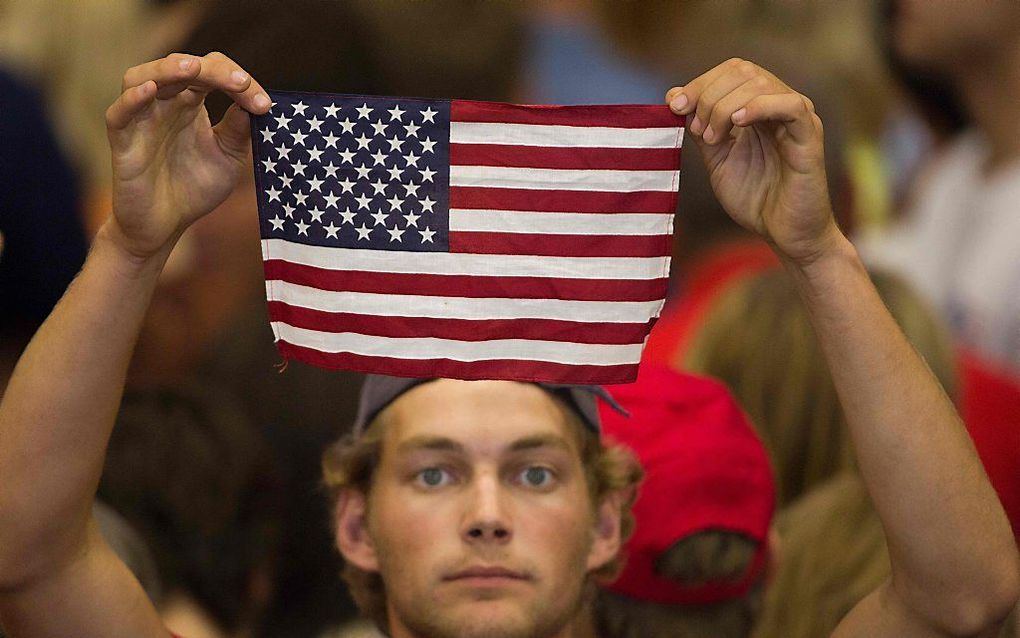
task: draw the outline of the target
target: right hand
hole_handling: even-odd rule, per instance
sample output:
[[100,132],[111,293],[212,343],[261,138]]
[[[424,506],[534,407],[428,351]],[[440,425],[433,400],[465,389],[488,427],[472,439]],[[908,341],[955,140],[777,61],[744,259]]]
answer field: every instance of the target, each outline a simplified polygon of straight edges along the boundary
[[[189,225],[218,206],[231,193],[244,171],[250,170],[249,113],[264,114],[271,108],[270,99],[261,86],[233,61],[218,52],[201,57],[176,53],[129,69],[124,76],[121,95],[107,111],[106,118],[113,165],[113,217],[107,225],[113,239],[130,254],[142,260],[168,251]],[[217,126],[212,126],[203,99],[213,90],[222,90],[235,100]]]

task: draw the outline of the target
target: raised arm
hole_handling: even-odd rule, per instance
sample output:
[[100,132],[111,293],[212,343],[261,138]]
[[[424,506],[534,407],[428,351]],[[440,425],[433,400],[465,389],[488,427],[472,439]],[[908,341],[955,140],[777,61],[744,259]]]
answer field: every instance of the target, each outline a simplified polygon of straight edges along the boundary
[[744,60],[730,60],[666,95],[673,110],[689,116],[689,130],[702,151],[717,198],[734,220],[768,240],[795,280],[831,370],[846,415],[861,472],[885,529],[892,566],[892,579],[860,603],[840,624],[836,636],[972,636],[994,631],[1016,602],[1020,587],[1020,564],[1008,522],[953,405],[884,307],[854,249],[835,224],[828,199],[823,163],[822,126],[810,101],[761,68]]
[[[106,113],[113,164],[113,215],[99,232],[83,268],[22,356],[0,403],[0,617],[7,632],[20,637],[167,637],[158,615],[138,584],[101,539],[90,513],[134,344],[160,272],[176,240],[189,225],[225,199],[249,165],[249,112],[264,113],[270,108],[268,95],[234,63],[218,53],[199,57],[177,54],[133,68],[125,74],[122,94]],[[236,100],[218,126],[211,127],[203,100],[212,89],[225,91]]]

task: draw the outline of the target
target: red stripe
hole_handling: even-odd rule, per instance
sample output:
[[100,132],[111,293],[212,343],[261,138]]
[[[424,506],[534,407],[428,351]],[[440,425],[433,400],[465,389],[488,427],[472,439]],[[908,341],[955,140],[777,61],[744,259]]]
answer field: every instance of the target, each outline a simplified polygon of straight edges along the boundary
[[450,144],[450,165],[506,166],[512,167],[575,169],[648,170],[677,170],[680,166],[680,149],[660,148],[606,148],[521,146],[488,144]]
[[449,251],[455,253],[491,254],[502,255],[530,255],[576,257],[663,257],[671,254],[671,235],[638,236],[586,235],[566,235],[457,231],[449,233]]
[[470,342],[506,339],[525,339],[593,344],[629,345],[643,342],[655,320],[651,319],[644,323],[587,323],[558,320],[526,319],[492,320],[472,320],[423,317],[400,317],[327,312],[270,300],[268,307],[271,321],[280,321],[299,328],[334,333],[349,332],[380,337],[403,338],[419,338],[428,337]]
[[673,114],[666,105],[583,105],[571,106],[525,105],[457,100],[452,100],[451,105],[451,121],[550,125],[619,127],[623,128],[684,127],[684,117]]
[[668,278],[645,280],[615,280],[531,277],[491,277],[471,275],[450,275],[387,273],[333,270],[291,263],[280,260],[269,260],[264,263],[266,280],[281,280],[322,290],[436,296],[454,296],[474,298],[500,298],[555,299],[593,301],[648,301],[664,299],[667,291]]
[[579,384],[604,384],[631,383],[637,378],[638,364],[601,366],[589,365],[575,365],[515,360],[492,360],[477,362],[460,362],[447,359],[417,360],[357,355],[348,353],[326,353],[279,341],[277,346],[282,356],[287,359],[294,359],[324,368],[349,370],[358,372],[415,377],[435,377],[465,379],[497,379]]
[[594,213],[631,212],[674,212],[677,192],[643,191],[620,193],[616,192],[513,189],[478,187],[450,186],[450,208],[471,208],[503,210]]

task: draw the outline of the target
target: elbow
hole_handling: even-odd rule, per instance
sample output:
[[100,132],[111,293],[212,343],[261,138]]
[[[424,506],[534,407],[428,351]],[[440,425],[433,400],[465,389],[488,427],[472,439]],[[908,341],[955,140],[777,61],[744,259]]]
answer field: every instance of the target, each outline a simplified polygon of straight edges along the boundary
[[1004,559],[1002,564],[988,571],[981,583],[967,591],[961,591],[941,606],[937,623],[941,629],[952,636],[973,636],[984,635],[990,630],[998,628],[1015,608],[1020,597],[1020,563],[1014,550]]

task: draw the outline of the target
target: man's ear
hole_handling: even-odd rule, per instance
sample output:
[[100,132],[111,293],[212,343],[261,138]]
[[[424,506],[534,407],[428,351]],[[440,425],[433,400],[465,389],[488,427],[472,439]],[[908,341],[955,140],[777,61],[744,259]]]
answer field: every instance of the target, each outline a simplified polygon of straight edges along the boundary
[[621,531],[621,512],[627,495],[625,490],[617,490],[607,495],[599,505],[594,522],[592,544],[588,558],[587,567],[589,571],[596,570],[611,561],[617,554],[622,544]]
[[336,536],[336,545],[345,560],[362,571],[379,572],[378,560],[374,544],[369,533],[367,521],[367,502],[364,494],[358,490],[348,489],[342,492],[338,499],[335,510]]

